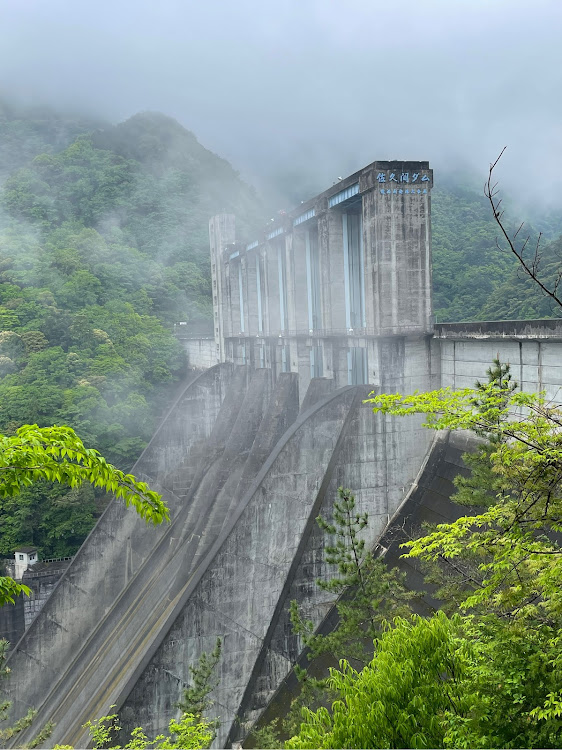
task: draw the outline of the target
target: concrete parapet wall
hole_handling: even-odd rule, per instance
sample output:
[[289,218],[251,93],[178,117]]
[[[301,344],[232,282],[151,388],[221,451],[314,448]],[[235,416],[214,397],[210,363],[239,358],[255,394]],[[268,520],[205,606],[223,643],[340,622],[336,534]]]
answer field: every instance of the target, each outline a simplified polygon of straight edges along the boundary
[[439,339],[503,339],[507,338],[516,339],[537,339],[562,340],[562,319],[540,319],[536,320],[479,321],[455,323],[447,323],[435,324],[434,331],[435,337]]
[[[524,392],[537,392],[544,391],[547,397],[555,402],[562,403],[562,338],[557,338],[562,332],[562,324],[558,321],[531,321],[527,323],[509,322],[500,336],[495,324],[470,324],[472,329],[466,332],[463,323],[458,326],[442,326],[437,333],[436,344],[438,344],[441,367],[440,385],[456,389],[473,387],[477,380],[486,380],[486,371],[495,357],[511,365],[511,373]],[[544,333],[549,327],[553,333],[552,339]]]

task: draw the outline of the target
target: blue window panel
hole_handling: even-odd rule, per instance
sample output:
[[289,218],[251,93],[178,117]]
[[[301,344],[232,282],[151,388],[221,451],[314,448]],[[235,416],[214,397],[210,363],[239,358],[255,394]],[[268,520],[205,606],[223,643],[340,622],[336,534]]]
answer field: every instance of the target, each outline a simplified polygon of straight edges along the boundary
[[262,258],[258,257],[256,263],[256,273],[257,295],[258,319],[258,330],[261,334],[263,331],[263,310],[262,306],[261,283],[261,259]]
[[243,333],[245,332],[244,309],[244,296],[242,278],[242,269],[241,264],[238,267],[238,274],[239,296],[239,301],[240,323],[240,332]]
[[310,219],[315,216],[315,209],[313,208],[308,211],[297,217],[293,222],[293,226],[297,226]]
[[328,202],[330,207],[335,206],[352,197],[359,193],[359,183],[355,183],[355,184],[336,194],[330,198]]
[[348,350],[347,356],[348,366],[348,385],[355,385],[368,384],[368,366],[367,349],[360,347],[353,347]]

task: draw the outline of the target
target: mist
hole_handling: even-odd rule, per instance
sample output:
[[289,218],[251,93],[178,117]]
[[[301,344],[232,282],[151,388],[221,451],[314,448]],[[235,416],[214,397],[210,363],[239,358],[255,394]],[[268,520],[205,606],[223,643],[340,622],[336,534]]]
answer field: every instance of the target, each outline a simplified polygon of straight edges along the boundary
[[48,0],[0,0],[0,93],[27,103],[44,104],[118,122],[141,110],[158,110],[174,117],[195,133],[202,144],[230,160],[246,179],[261,187],[273,184],[292,201],[304,199],[374,159],[429,159],[437,177],[463,173],[483,183],[489,163],[507,146],[497,177],[516,200],[553,206],[560,201],[562,136],[561,57],[559,40],[562,6],[558,0],[457,0],[383,2],[376,0],[290,0],[274,3],[252,0],[193,2],[189,0],[117,0]]

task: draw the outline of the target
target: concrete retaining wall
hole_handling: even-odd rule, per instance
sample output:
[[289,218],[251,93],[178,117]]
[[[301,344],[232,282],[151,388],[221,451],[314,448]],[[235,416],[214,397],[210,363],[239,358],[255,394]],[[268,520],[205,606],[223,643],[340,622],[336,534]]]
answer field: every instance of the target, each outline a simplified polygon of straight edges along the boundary
[[189,338],[181,336],[177,336],[187,355],[187,363],[189,368],[199,370],[203,370],[212,367],[218,363],[217,348],[214,337]]
[[[31,595],[23,599],[24,604],[25,628],[29,627],[31,623],[42,609],[49,598],[58,582],[70,564],[70,559],[68,561],[57,563],[38,564],[30,568],[23,574],[22,583],[30,587],[32,591]],[[14,645],[18,641],[13,641]]]
[[0,608],[0,638],[7,640],[11,647],[21,638],[25,630],[24,601],[22,597],[18,597],[13,604],[6,604]]

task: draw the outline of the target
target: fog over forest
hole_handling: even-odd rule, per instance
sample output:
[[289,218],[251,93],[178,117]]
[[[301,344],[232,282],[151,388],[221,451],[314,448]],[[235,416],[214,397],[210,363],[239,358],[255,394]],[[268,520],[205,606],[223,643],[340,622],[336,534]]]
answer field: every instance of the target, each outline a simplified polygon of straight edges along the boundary
[[176,118],[207,147],[230,160],[246,179],[262,187],[273,182],[289,201],[304,198],[374,159],[429,159],[440,175],[467,173],[479,181],[503,146],[508,146],[500,174],[504,186],[515,198],[545,205],[558,203],[562,184],[559,156],[562,148],[562,100],[559,95],[562,74],[559,39],[562,5],[556,0],[435,0],[392,3],[375,0],[285,0],[275,3],[252,0],[195,2],[191,0],[79,0],[25,0],[0,0],[0,94],[118,122],[141,110],[159,110]]

